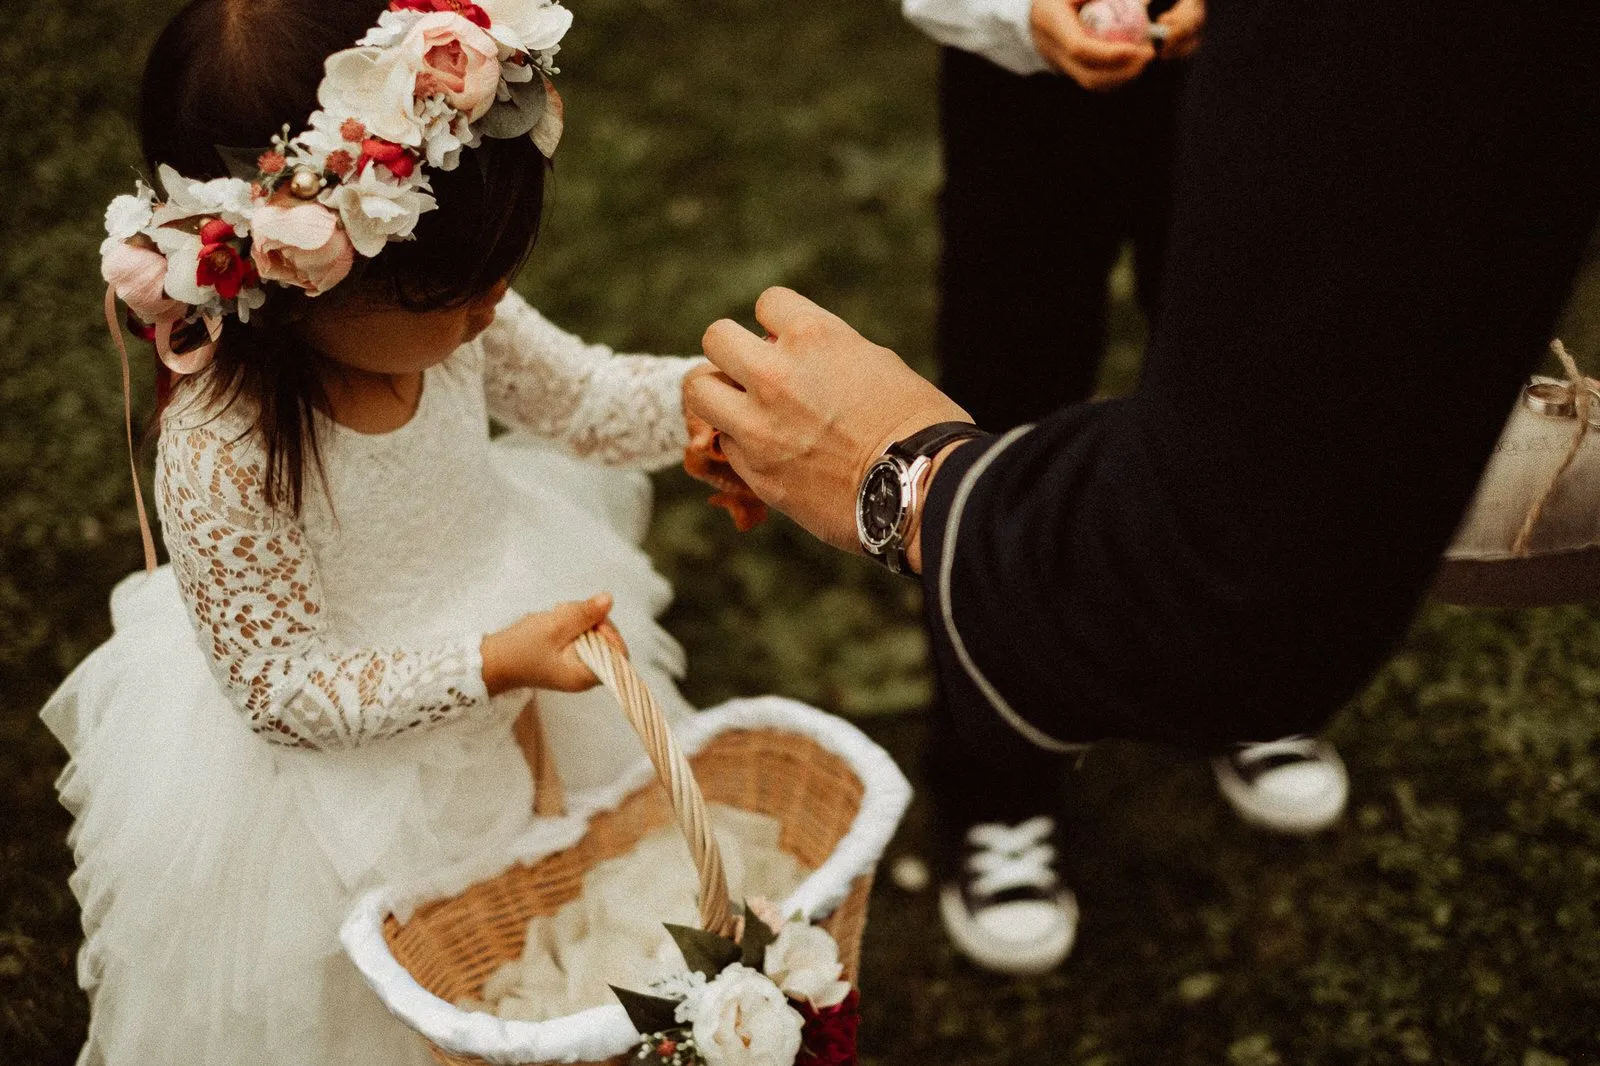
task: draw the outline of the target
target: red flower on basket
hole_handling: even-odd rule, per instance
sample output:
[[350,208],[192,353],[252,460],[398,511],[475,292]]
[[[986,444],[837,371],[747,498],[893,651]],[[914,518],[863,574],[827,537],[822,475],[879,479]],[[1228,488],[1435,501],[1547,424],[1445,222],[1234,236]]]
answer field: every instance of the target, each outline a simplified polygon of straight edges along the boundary
[[642,1039],[630,1061],[676,1066],[855,1066],[859,995],[843,977],[837,942],[825,930],[794,919],[775,929],[756,915],[767,909],[755,903],[748,908],[740,941],[681,926],[667,925],[684,956],[689,971],[653,985],[650,994],[614,989]]
[[859,1006],[859,990],[851,989],[844,1001],[831,1008],[815,1008],[804,1002],[799,1008],[805,1020],[802,1034],[803,1060],[809,1066],[856,1066],[858,1033],[860,1021]]

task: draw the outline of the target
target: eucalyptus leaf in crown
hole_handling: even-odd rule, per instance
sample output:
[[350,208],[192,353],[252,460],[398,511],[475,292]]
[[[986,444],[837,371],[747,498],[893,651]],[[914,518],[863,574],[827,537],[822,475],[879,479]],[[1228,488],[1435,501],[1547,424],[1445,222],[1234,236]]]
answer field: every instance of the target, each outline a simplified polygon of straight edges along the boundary
[[[428,170],[451,171],[485,136],[502,139],[529,136],[547,158],[553,155],[563,129],[562,104],[550,80],[559,44],[572,23],[572,13],[553,0],[393,0],[378,22],[355,46],[330,55],[307,129],[295,135],[288,127],[251,161],[237,149],[221,148],[234,176],[194,181],[163,165],[157,176],[161,193],[140,181],[135,193],[114,198],[107,211],[101,273],[170,369],[184,375],[207,365],[226,316],[246,320],[267,302],[269,283],[319,296],[345,280],[357,258],[374,258],[390,242],[410,239],[421,215],[435,208]],[[203,321],[210,342],[184,353],[173,351],[173,331]]]
[[747,904],[739,941],[683,926],[666,925],[686,960],[686,971],[653,984],[649,993],[613,988],[641,1039],[630,1062],[666,1066],[855,1066],[859,1019],[859,995],[843,977],[838,945],[827,931],[798,919],[786,921],[766,902],[754,899]]

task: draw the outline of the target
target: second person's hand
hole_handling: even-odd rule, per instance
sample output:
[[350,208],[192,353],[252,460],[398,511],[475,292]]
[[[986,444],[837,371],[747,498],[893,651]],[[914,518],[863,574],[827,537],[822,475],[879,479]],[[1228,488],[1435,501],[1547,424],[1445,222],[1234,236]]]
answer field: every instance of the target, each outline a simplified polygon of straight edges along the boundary
[[1086,0],[1033,0],[1030,15],[1030,24],[1035,45],[1046,63],[1090,91],[1108,91],[1119,87],[1136,78],[1157,55],[1152,44],[1103,41],[1092,35],[1079,18],[1078,9]]
[[705,352],[721,373],[697,377],[689,384],[685,400],[694,415],[723,431],[725,453],[737,473],[761,499],[787,514],[824,542],[849,551],[861,551],[855,527],[855,495],[867,468],[892,443],[930,425],[951,420],[970,421],[964,410],[886,349],[867,340],[845,322],[792,290],[772,287],[761,295],[754,312],[769,337],[764,338],[727,319],[711,324],[703,338]]
[[1205,0],[1179,0],[1176,4],[1157,19],[1157,23],[1168,28],[1168,35],[1163,42],[1161,53],[1162,59],[1183,59],[1193,54],[1199,48],[1206,15]]

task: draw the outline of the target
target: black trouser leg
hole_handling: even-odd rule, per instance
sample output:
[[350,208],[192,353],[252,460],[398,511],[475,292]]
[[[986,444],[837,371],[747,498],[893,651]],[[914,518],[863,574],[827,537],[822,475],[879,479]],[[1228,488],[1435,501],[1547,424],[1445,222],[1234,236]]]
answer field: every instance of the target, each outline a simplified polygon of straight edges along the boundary
[[990,431],[1004,431],[1091,395],[1105,346],[1106,281],[1124,240],[1135,240],[1142,302],[1150,310],[1157,295],[1168,210],[1173,118],[1182,68],[1158,63],[1133,83],[1112,93],[1092,93],[1055,74],[1018,77],[964,51],[945,49],[940,78],[941,129],[946,177],[940,212],[942,248],[937,336],[942,388]]
[[[1172,127],[1182,70],[1159,63],[1133,84],[1109,94],[1090,93],[1062,76],[1015,76],[975,56],[947,48],[941,69],[940,105],[946,176],[940,216],[943,243],[937,335],[942,387],[987,430],[1004,431],[1091,396],[1105,347],[1107,280],[1123,241],[1134,241],[1141,306],[1151,313],[1158,299],[1168,211]],[[1030,744],[1001,720],[977,690],[963,681],[938,693],[929,722],[931,791],[942,859],[951,857],[965,827],[979,821],[1015,822],[1059,810],[1065,760]]]

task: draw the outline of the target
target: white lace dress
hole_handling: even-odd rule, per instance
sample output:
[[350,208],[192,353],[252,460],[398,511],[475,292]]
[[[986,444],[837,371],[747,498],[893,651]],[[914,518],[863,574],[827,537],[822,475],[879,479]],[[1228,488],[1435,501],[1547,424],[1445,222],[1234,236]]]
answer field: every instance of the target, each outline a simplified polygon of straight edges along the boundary
[[[86,937],[79,978],[91,996],[91,1029],[81,1064],[207,1066],[403,1066],[431,1062],[418,1039],[386,1013],[338,948],[337,927],[353,897],[368,888],[490,848],[527,825],[532,782],[509,727],[530,693],[486,694],[478,648],[483,635],[531,611],[607,589],[636,661],[671,714],[689,712],[674,686],[681,653],[654,621],[671,592],[636,545],[649,503],[643,471],[682,457],[681,380],[691,360],[615,354],[562,333],[512,294],[487,332],[426,373],[417,413],[402,429],[374,436],[322,422],[326,494],[311,477],[301,518],[287,519],[264,506],[259,487],[264,458],[241,416],[175,408],[162,423],[157,494],[171,565],[124,581],[111,598],[115,634],[70,676],[42,713],[73,757],[58,786],[76,819],[72,836]],[[614,704],[599,692],[538,695],[552,748],[569,791],[603,784],[641,751]],[[490,443],[490,415],[520,430]]]

